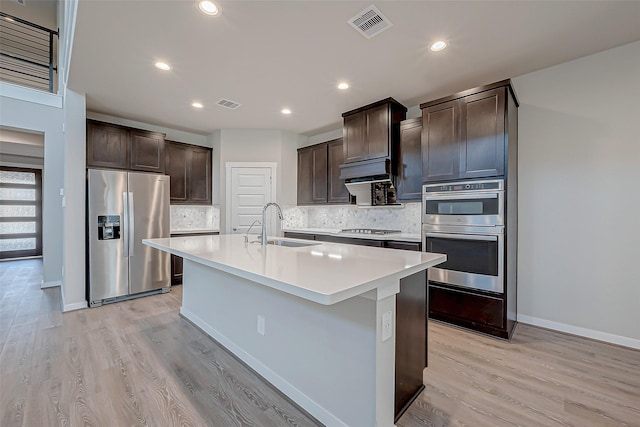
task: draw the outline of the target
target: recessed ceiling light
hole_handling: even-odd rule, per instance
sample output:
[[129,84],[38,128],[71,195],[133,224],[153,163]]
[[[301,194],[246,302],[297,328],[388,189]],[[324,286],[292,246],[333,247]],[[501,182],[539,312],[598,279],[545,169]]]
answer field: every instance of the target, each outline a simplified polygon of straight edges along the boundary
[[290,115],[291,114],[291,110],[287,108],[285,108],[281,110],[281,113],[286,115]]
[[433,43],[430,48],[433,51],[440,51],[446,48],[447,47],[447,43],[443,41],[437,41]]
[[216,4],[211,1],[207,0],[203,0],[198,3],[200,10],[204,13],[208,15],[215,16],[220,14],[220,9]]
[[345,90],[349,88],[349,84],[345,82],[342,82],[337,85],[338,89],[343,90]]
[[192,105],[194,108],[201,109],[203,108],[203,104],[199,102],[193,102]]
[[166,63],[162,62],[156,62],[155,65],[155,67],[159,69],[164,71],[168,71],[171,70],[171,66]]

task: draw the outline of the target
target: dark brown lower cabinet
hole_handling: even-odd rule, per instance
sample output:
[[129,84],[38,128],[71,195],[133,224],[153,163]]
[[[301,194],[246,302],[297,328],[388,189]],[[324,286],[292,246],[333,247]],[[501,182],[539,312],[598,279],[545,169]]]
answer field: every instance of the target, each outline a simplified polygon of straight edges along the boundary
[[395,421],[397,421],[420,393],[424,389],[423,380],[423,372],[427,365],[428,336],[427,331],[427,313],[428,299],[426,281],[426,269],[400,280],[400,291],[396,296],[396,350],[395,373]]
[[[171,255],[171,285],[181,285],[183,280],[183,258],[175,255]],[[220,232],[198,232],[196,233],[191,233],[187,234],[183,233],[177,234],[172,234],[171,237],[195,236],[214,235],[218,235]]]
[[[400,280],[400,291],[396,296],[396,350],[395,385],[395,422],[399,419],[424,388],[423,381],[423,371],[427,366],[427,351],[428,347],[427,324],[427,309],[428,303],[426,271],[422,271]],[[289,232],[285,232],[284,237],[339,243],[360,245],[417,251],[421,251],[421,244],[417,242],[393,241],[341,237],[333,235],[312,234]]]
[[486,294],[481,292],[467,291],[432,282],[429,282],[429,318],[453,324],[509,340],[514,323],[510,321],[510,325],[505,325],[505,301],[503,296]]

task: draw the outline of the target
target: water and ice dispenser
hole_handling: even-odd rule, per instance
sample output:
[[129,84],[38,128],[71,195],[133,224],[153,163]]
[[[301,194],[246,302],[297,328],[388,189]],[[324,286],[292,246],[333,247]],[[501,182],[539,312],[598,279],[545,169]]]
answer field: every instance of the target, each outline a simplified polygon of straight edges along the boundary
[[105,216],[98,216],[98,240],[109,240],[120,239],[120,215],[107,215]]

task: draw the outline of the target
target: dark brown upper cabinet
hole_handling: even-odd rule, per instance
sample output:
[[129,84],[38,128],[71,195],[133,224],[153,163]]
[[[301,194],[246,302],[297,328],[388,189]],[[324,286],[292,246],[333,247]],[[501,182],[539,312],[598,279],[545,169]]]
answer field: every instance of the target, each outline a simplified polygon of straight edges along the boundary
[[344,160],[345,164],[374,159],[384,159],[389,158],[393,155],[399,136],[399,123],[406,118],[407,108],[390,97],[372,104],[347,112],[343,114]]
[[[423,181],[428,182],[475,178],[505,176],[506,157],[509,131],[506,125],[510,116],[517,116],[518,102],[509,79],[489,85],[472,89],[441,99],[422,104],[422,145]],[[510,102],[506,102],[508,97],[512,98]]]
[[298,176],[297,201],[299,205],[325,203],[327,202],[327,144],[321,144],[303,148],[298,150]]
[[343,153],[342,138],[336,140],[298,149],[298,175],[297,198],[298,205],[337,203],[349,203],[350,197],[343,180],[339,179],[340,171],[339,165],[342,164]]
[[350,203],[350,195],[344,181],[340,179],[340,170],[339,166],[344,163],[343,139],[341,138],[327,143],[328,155],[328,192],[327,203],[346,204]]
[[165,169],[165,134],[137,129],[130,130],[130,156],[129,169],[133,170],[142,171],[164,173]]
[[95,121],[91,120],[87,120],[87,167],[95,167],[121,169],[128,169],[129,165],[129,130],[123,127]]
[[422,171],[421,142],[422,119],[420,117],[402,121],[400,127],[400,139],[398,149],[398,166],[396,178],[396,186],[397,192],[396,197],[398,202],[421,201],[422,183],[423,176]]
[[212,204],[212,150],[209,148],[187,144],[171,141],[166,141],[166,174],[170,176],[170,204],[185,204],[208,205]]
[[96,167],[149,172],[164,173],[165,167],[165,157],[164,152],[165,134],[156,132],[131,128],[87,119],[87,167]]

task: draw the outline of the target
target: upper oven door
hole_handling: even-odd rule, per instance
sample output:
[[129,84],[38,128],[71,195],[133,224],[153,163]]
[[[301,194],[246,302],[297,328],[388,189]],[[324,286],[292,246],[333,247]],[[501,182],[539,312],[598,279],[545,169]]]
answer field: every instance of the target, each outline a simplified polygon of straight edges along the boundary
[[469,192],[447,193],[423,193],[423,215],[422,224],[445,225],[495,226],[504,226],[504,191],[493,191],[491,192]]
[[493,232],[486,232],[490,227],[460,227],[460,231],[453,227],[443,227],[423,226],[423,251],[447,254],[447,261],[429,269],[428,274],[429,280],[442,283],[480,290],[502,293],[504,288],[504,242],[503,227],[491,227]]

